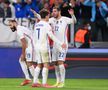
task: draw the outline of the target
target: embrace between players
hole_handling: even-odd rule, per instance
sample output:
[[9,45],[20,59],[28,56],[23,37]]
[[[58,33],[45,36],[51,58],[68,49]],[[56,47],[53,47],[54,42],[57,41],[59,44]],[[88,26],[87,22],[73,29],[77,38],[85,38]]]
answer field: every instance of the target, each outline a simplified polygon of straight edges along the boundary
[[[42,9],[39,14],[40,14],[41,19],[40,20],[37,24],[36,22],[35,28],[33,32],[26,27],[18,25],[19,24],[15,21],[17,20],[9,20],[9,25],[12,31],[15,32],[16,30],[17,35],[19,38],[21,42],[22,46],[22,53],[20,58],[19,61],[20,64],[23,72],[25,76],[25,80],[20,84],[23,86],[28,84],[31,83],[31,79],[29,75],[28,68],[33,78],[33,82],[32,87],[44,87],[46,88],[57,87],[59,88],[64,87],[65,81],[65,70],[64,63],[66,55],[68,49],[67,32],[67,28],[68,24],[74,24],[76,21],[73,10],[70,9],[69,12],[72,17],[70,18],[65,17],[61,16],[60,10],[58,7],[54,7],[52,13],[53,17],[49,19],[50,15],[50,14],[46,9]],[[52,85],[47,84],[48,72],[49,63],[54,63],[56,79],[56,84],[51,86]],[[50,52],[49,37],[53,40],[52,56],[51,58]],[[42,82],[41,84],[38,78],[41,70],[42,68]],[[33,62],[37,62],[37,65],[34,69]],[[37,15],[37,13],[32,10],[35,15]]]

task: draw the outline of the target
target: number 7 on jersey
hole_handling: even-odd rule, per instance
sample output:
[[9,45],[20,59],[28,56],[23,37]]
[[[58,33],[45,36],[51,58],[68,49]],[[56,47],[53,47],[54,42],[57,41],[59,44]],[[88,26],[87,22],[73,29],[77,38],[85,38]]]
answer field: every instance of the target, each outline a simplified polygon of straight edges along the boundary
[[38,40],[40,37],[40,28],[38,28],[36,30],[38,33],[37,32],[38,36]]

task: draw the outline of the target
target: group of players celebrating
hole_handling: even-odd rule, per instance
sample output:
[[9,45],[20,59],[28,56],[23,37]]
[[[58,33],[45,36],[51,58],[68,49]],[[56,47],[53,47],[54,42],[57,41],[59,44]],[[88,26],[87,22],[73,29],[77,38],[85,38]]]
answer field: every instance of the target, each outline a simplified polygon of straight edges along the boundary
[[[64,87],[65,83],[65,70],[64,63],[66,55],[68,49],[67,30],[68,24],[72,24],[76,23],[76,19],[74,15],[74,11],[72,9],[68,10],[70,15],[71,15],[71,18],[66,17],[62,16],[61,15],[60,9],[58,7],[54,7],[52,11],[52,16],[54,17],[49,18],[50,16],[50,14],[48,10],[44,9],[41,10],[39,14],[41,18],[39,18],[40,20],[39,22],[35,24],[35,28],[34,28],[33,32],[26,27],[18,25],[17,21],[12,19],[10,20],[9,21],[9,25],[12,31],[15,32],[16,30],[17,35],[19,38],[21,42],[22,46],[22,53],[20,57],[19,62],[21,66],[23,72],[25,76],[25,80],[20,84],[23,86],[28,84],[31,83],[31,79],[29,75],[28,68],[33,78],[33,82],[32,87],[43,87],[47,88],[56,87],[60,88]],[[47,84],[48,74],[49,68],[48,70],[49,64],[49,63],[53,63],[54,67],[55,67],[56,83],[57,84],[50,86],[52,85]],[[50,37],[53,41],[52,56],[51,54],[50,48],[49,39]],[[40,83],[39,79],[39,75],[42,68],[42,83]],[[36,67],[34,67],[34,62],[38,63],[37,64]],[[37,15],[37,13],[33,11],[34,14]]]

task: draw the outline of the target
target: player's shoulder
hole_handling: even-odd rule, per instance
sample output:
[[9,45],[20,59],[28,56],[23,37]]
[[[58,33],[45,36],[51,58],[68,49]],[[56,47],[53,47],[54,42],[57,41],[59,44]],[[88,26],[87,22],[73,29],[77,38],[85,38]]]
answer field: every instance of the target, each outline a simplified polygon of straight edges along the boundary
[[34,26],[37,27],[50,27],[49,23],[45,21],[40,21]]
[[28,29],[28,28],[24,26],[18,25],[17,28],[19,30],[23,30]]
[[51,27],[49,23],[47,21],[46,23],[46,27],[50,28]]
[[30,32],[30,31],[27,27],[19,25],[17,27],[17,33],[23,33]]
[[54,22],[55,20],[54,16],[53,18],[52,16],[50,19],[49,17],[49,22]]
[[53,17],[49,18],[49,20],[56,20],[54,19],[56,18]]
[[43,26],[44,24],[44,22],[40,21],[34,25],[37,27],[38,26]]
[[68,17],[63,16],[61,17],[63,21],[64,20],[68,19]]
[[17,28],[17,33],[21,33],[23,31],[23,27],[20,25],[18,25]]

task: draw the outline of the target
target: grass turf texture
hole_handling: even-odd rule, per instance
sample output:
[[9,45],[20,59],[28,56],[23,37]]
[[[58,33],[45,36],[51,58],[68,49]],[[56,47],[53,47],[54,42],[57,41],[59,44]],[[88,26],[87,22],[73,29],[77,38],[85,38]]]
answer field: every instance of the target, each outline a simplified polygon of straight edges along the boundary
[[[32,89],[31,84],[26,86],[20,86],[20,83],[24,80],[22,79],[17,78],[19,79],[9,79],[5,78],[7,79],[3,78],[3,80],[1,77],[0,82],[0,90],[108,90],[108,79],[66,79],[66,83],[64,88],[48,88],[50,89],[46,88],[33,88]],[[48,83],[51,84],[51,85],[55,83],[55,79],[48,79]]]

